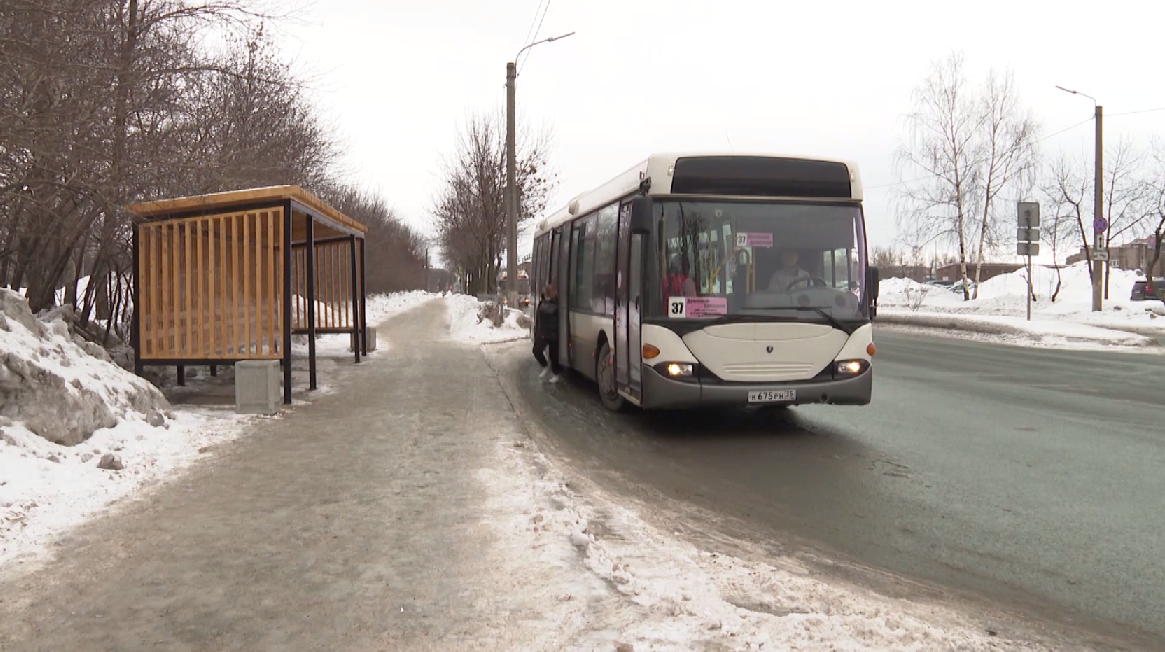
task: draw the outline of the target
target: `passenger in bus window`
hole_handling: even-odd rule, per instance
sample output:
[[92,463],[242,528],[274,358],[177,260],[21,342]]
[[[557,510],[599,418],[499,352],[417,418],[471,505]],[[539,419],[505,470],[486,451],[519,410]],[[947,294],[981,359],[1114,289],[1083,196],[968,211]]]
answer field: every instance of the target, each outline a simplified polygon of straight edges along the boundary
[[[799,266],[799,255],[795,250],[787,249],[781,251],[781,267],[772,275],[769,285],[769,291],[788,291],[797,279],[810,279],[809,273]],[[798,283],[798,285],[809,285],[806,283]]]
[[[535,333],[533,353],[539,364],[543,369],[539,377],[544,380],[549,376],[549,382],[553,384],[560,381],[563,369],[559,361],[559,316],[556,287],[549,283],[544,289],[535,316]],[[547,359],[547,348],[549,353],[549,359]]]
[[673,254],[669,260],[668,273],[663,283],[663,296],[665,305],[672,296],[697,297],[697,289],[694,280],[687,275],[683,273],[680,254]]

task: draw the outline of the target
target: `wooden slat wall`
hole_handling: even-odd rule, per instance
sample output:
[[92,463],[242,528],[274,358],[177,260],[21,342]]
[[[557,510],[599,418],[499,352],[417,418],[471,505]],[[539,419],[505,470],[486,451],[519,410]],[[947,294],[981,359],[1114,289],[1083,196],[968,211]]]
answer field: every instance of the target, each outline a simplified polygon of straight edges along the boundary
[[[316,329],[355,329],[356,311],[353,306],[350,243],[345,241],[316,245],[315,267]],[[293,300],[294,306],[293,329],[307,329],[307,277],[306,264],[307,247],[300,247],[293,252]]]
[[242,213],[232,213],[139,224],[139,259],[138,280],[142,310],[138,311],[141,359],[167,360],[274,359],[282,358],[283,282],[282,247],[284,224],[282,207]]

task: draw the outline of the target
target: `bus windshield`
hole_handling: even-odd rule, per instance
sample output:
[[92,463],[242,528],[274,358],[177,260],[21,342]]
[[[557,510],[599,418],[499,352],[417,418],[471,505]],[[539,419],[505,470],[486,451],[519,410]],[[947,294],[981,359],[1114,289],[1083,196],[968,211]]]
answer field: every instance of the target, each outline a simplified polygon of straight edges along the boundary
[[865,319],[867,312],[863,301],[865,260],[863,220],[860,206],[850,204],[775,203],[736,201],[662,201],[657,202],[657,211],[662,213],[655,236],[656,257],[648,276],[648,291],[654,298],[648,316],[695,319],[737,315],[778,320],[829,321]]

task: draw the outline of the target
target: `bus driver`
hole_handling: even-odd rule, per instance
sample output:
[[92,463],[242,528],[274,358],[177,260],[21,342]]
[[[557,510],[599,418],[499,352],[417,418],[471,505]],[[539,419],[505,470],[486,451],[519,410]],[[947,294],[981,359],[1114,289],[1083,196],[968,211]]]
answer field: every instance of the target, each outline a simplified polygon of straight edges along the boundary
[[768,291],[789,291],[796,280],[803,278],[810,278],[809,273],[798,266],[799,255],[795,250],[787,249],[781,251],[781,267],[775,272],[771,278]]

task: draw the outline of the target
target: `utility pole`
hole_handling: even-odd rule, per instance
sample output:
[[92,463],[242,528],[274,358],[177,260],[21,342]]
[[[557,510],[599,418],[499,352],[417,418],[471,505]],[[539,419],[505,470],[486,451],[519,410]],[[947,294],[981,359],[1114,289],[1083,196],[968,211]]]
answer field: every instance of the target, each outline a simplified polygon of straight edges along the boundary
[[1092,312],[1102,311],[1103,288],[1102,281],[1104,262],[1109,257],[1105,235],[1109,225],[1103,214],[1103,108],[1092,96],[1057,85],[1056,89],[1075,95],[1079,95],[1093,100],[1095,109],[1095,159],[1094,202],[1094,232],[1091,261],[1092,299]]
[[518,299],[517,294],[518,287],[517,270],[517,233],[518,191],[516,187],[516,164],[515,141],[516,121],[515,98],[516,62],[523,52],[539,44],[551,42],[574,35],[573,31],[566,34],[547,38],[524,46],[506,66],[507,121],[506,132],[506,189],[504,201],[507,218],[507,283],[506,287],[510,307],[516,307]]
[[422,287],[422,291],[428,292],[431,284],[430,281],[429,252],[429,248],[426,246],[425,253],[424,280]]
[[507,287],[508,305],[512,307],[517,305],[517,204],[517,190],[515,186],[516,164],[515,128],[516,123],[515,110],[515,94],[516,64],[510,61],[506,66],[507,121],[506,130],[506,185],[505,202],[507,214]]
[[1093,268],[1092,281],[1093,285],[1092,312],[1102,311],[1102,280],[1104,263],[1101,259],[1100,252],[1104,251],[1104,258],[1107,259],[1107,244],[1104,240],[1108,225],[1103,214],[1103,110],[1101,105],[1097,104],[1095,108],[1095,169],[1094,192],[1094,245]]

